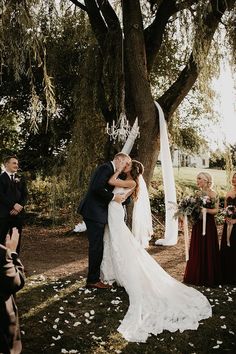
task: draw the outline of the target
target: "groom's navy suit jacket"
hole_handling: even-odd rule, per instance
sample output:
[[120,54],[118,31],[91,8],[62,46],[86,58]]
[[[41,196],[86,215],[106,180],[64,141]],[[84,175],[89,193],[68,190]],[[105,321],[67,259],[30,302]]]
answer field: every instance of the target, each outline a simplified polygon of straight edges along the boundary
[[104,224],[107,224],[108,212],[108,203],[112,200],[114,195],[112,191],[114,187],[108,184],[108,181],[114,173],[113,163],[109,162],[104,164],[97,167],[91,178],[87,193],[86,193],[85,197],[81,202],[78,209],[79,213],[86,219],[87,219]]

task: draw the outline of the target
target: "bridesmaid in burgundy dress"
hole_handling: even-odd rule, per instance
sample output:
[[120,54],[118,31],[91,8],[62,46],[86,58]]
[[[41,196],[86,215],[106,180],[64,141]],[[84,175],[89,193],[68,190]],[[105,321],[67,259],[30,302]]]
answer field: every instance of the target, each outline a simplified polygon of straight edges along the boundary
[[[222,237],[221,242],[221,246],[220,253],[221,257],[222,275],[222,279],[224,284],[231,284],[236,285],[236,219],[231,219],[227,218],[224,225]],[[232,188],[227,194],[225,200],[225,207],[230,205],[234,205],[236,209],[236,173],[234,173],[232,179]],[[230,236],[228,246],[227,243],[227,225],[232,223],[233,227]]]
[[[204,236],[203,233],[203,225],[202,216],[193,224],[189,253],[189,259],[187,262],[184,277],[184,282],[190,284],[196,285],[213,286],[220,284],[221,280],[221,275],[220,258],[218,238],[214,216],[218,211],[218,201],[216,201],[214,208],[206,208],[206,231]],[[202,172],[197,175],[197,185],[199,189],[196,196],[202,197],[207,196],[211,198],[211,200],[217,200],[217,195],[212,189],[212,178],[210,174],[205,172]]]

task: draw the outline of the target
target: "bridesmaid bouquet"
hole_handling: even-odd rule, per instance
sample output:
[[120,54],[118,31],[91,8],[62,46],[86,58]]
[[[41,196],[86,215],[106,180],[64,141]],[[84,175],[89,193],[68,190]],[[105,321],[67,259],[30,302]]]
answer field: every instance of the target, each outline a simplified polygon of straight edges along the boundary
[[178,218],[179,217],[183,218],[184,239],[185,243],[185,256],[187,262],[189,259],[189,245],[188,224],[188,217],[194,221],[196,221],[196,216],[200,214],[199,206],[197,202],[197,198],[192,196],[189,196],[185,197],[180,201],[178,205],[175,205],[176,211],[174,214],[174,218]]
[[210,209],[214,209],[216,204],[216,199],[214,198],[210,198],[210,197],[206,195],[207,196],[200,197],[200,204],[203,208]]
[[[228,205],[224,210],[224,216],[229,219],[236,219],[236,206],[232,205]],[[227,224],[227,246],[231,247],[230,246],[230,236],[232,231],[233,225],[234,224],[228,223]]]
[[197,204],[197,198],[196,198],[192,196],[187,196],[183,198],[176,207],[177,210],[176,211],[174,214],[174,218],[183,217],[186,215],[192,218],[195,213],[194,212],[196,208]]

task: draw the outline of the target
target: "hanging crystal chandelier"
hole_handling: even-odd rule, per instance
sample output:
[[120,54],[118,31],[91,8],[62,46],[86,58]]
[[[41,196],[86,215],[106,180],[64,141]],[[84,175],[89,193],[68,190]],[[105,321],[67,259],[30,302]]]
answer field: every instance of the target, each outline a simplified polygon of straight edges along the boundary
[[106,128],[106,133],[110,136],[110,140],[121,142],[125,142],[130,132],[131,128],[129,122],[126,117],[126,113],[122,112],[121,113],[118,120],[116,125],[114,119],[111,126],[110,127],[108,122]]
[[[117,139],[119,143],[120,142],[124,143],[127,139],[131,131],[131,128],[128,120],[125,113],[125,85],[123,84],[122,94],[121,101],[121,110],[122,110],[120,114],[117,122],[113,121],[111,125],[107,122],[106,129],[106,133],[110,136],[110,140],[113,140],[114,144]],[[122,65],[122,75],[124,78],[124,39],[123,24],[121,24],[122,40],[121,47],[121,51],[122,57],[121,55]],[[121,9],[123,9],[123,0],[121,0]]]

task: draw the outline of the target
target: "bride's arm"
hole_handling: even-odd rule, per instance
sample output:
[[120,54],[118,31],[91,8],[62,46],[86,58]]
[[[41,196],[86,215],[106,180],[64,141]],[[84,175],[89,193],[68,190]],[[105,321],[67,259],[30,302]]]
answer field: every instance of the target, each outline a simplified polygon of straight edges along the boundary
[[115,187],[132,188],[134,188],[136,186],[136,182],[133,180],[124,180],[118,179],[119,174],[120,176],[121,171],[116,171],[110,178],[108,182],[111,185]]

